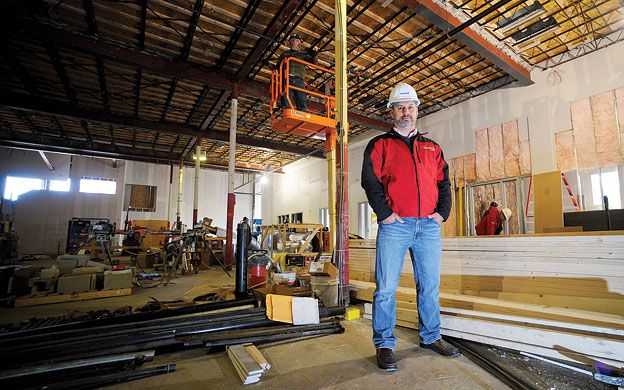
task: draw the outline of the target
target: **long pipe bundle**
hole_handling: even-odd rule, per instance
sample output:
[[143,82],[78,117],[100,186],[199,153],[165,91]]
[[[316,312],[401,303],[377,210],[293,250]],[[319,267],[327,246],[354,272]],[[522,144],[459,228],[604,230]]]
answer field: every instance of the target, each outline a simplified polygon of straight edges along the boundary
[[[228,339],[232,343],[242,338],[253,338],[254,342],[263,342],[264,338],[270,341],[309,336],[319,334],[339,333],[345,330],[337,323],[323,323],[312,326],[294,326],[272,321],[267,318],[264,309],[242,309],[223,313],[209,313],[169,317],[142,322],[109,325],[72,330],[65,330],[44,335],[29,335],[9,340],[0,340],[0,364],[6,368],[18,366],[22,364],[52,360],[59,361],[141,351],[152,349],[178,349],[204,345],[217,346],[208,343],[218,342],[222,345],[228,345]],[[344,307],[320,308],[321,318],[344,314]]]

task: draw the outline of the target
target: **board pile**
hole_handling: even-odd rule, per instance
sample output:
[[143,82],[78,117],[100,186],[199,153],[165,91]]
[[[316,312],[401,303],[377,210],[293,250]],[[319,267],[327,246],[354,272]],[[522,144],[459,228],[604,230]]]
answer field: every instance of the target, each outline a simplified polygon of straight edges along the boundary
[[262,374],[271,367],[258,349],[252,343],[247,343],[245,344],[231,345],[227,347],[227,353],[241,379],[244,384],[250,384],[258,382]]
[[[624,235],[556,236],[505,237],[505,238],[444,238],[440,297],[442,334],[450,336],[591,365],[602,363],[624,368]],[[373,240],[351,240],[350,247],[351,286],[356,298],[371,302],[374,289],[374,274],[375,244]],[[406,258],[397,295],[397,325],[417,329],[416,293],[409,256]]]

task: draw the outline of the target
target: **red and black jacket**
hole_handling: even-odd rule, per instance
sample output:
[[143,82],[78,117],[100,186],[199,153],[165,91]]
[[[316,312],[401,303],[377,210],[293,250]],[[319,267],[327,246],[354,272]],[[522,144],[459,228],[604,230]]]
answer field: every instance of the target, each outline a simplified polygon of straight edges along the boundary
[[362,169],[361,184],[366,193],[370,205],[376,214],[380,223],[394,212],[401,217],[411,217],[426,218],[434,212],[438,212],[445,221],[449,216],[452,204],[452,200],[448,170],[448,165],[445,161],[441,148],[437,143],[425,137],[420,133],[410,138],[404,137],[393,130],[373,138],[366,147]]

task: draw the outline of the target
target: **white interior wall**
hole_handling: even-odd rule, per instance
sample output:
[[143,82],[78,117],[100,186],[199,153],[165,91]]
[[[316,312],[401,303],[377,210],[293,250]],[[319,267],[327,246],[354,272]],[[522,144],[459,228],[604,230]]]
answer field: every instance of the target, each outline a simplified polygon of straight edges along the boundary
[[[530,138],[533,174],[556,170],[556,160],[554,138],[554,133],[571,129],[570,102],[591,96],[620,87],[624,85],[624,43],[619,43],[545,71],[537,70],[532,72],[533,85],[521,88],[506,88],[493,91],[419,119],[418,127],[441,145],[447,159],[475,152],[475,131],[518,118],[521,141]],[[273,174],[263,194],[262,206],[266,220],[276,224],[278,215],[304,211],[304,222],[319,223],[319,209],[327,206],[327,177],[325,160],[308,158],[287,166],[285,174]],[[350,232],[357,233],[357,204],[366,200],[365,194],[360,185],[361,168],[364,150],[368,139],[349,145],[349,198]]]
[[[126,214],[123,210],[125,183],[157,186],[156,212],[131,212],[129,218],[137,220],[167,220],[167,203],[171,201],[170,220],[174,221],[176,217],[179,169],[175,165],[173,173],[173,188],[169,200],[169,188],[170,166],[130,161],[117,161],[115,167],[112,160],[51,153],[46,153],[56,170],[49,170],[37,152],[0,148],[0,175],[63,180],[71,175],[72,181],[70,192],[33,191],[21,196],[15,204],[15,226],[20,239],[20,253],[57,253],[58,247],[63,254],[65,249],[68,221],[73,217],[108,218],[122,229]],[[208,169],[200,169],[199,218],[207,216],[213,219],[213,226],[226,227],[227,193],[227,172]],[[117,195],[79,193],[79,181],[82,176],[113,178],[117,183]],[[181,219],[190,228],[193,208],[194,167],[184,167]],[[234,219],[235,226],[245,216],[252,218],[252,184],[248,183],[237,190]],[[251,173],[235,173],[236,187],[254,178]]]

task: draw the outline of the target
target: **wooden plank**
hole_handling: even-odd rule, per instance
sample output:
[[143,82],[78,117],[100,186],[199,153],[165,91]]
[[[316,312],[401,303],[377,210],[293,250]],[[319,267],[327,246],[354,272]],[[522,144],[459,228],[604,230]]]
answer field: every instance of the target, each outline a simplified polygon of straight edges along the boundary
[[546,227],[563,227],[563,220],[562,189],[561,176],[560,171],[554,171],[533,176],[535,221],[535,231],[539,233]]
[[460,317],[441,315],[441,328],[468,333],[479,334],[487,337],[491,337],[554,349],[564,349],[587,355],[624,362],[624,342],[602,338],[543,329],[538,329],[526,326]]
[[591,103],[594,126],[594,131],[596,142],[596,149],[598,166],[602,167],[617,164],[621,162],[620,147],[620,138],[617,127],[615,109],[615,98],[614,91],[608,91],[591,97]]
[[243,344],[243,345],[246,350],[254,359],[264,370],[267,370],[271,368],[271,366],[266,360],[262,354],[255,345],[254,345],[250,343],[246,343],[248,344]]
[[[446,307],[475,310],[528,317],[560,321],[597,326],[608,327],[613,329],[624,330],[624,316],[608,314],[579,310],[516,302],[458,294],[452,294],[440,291],[440,303],[442,307]],[[374,283],[358,281],[351,279],[350,284],[357,298],[371,302],[374,289]],[[416,303],[416,292],[414,288],[398,287],[396,297],[397,301]]]
[[571,171],[577,169],[574,141],[574,134],[572,130],[560,132],[555,134],[556,153],[557,161],[557,169],[563,172]]
[[476,172],[476,154],[472,153],[464,156],[464,180],[467,182],[475,182],[477,177]]
[[491,179],[490,170],[489,159],[490,161],[489,152],[488,129],[483,129],[476,131],[475,137],[476,135],[476,181],[486,181]]
[[497,125],[487,129],[489,155],[489,159],[490,179],[499,179],[505,177],[504,151],[503,142],[502,125]]
[[506,122],[502,124],[504,159],[504,173],[505,177],[515,177],[520,175],[520,146],[518,126],[517,120],[511,120],[513,121]]
[[591,106],[590,99],[586,98],[578,101],[573,102],[570,104],[575,143],[577,158],[578,168],[581,169],[593,168],[598,166],[598,159],[596,149],[596,141],[594,133],[594,126],[591,113]]
[[525,140],[520,142],[520,169],[521,175],[526,175],[531,174],[532,170],[531,159],[531,155],[530,140]]
[[[441,329],[441,334],[445,336],[454,337],[486,344],[515,350],[537,354],[539,355],[592,366],[598,361],[608,364],[615,367],[624,368],[624,362],[592,356],[587,356],[574,351],[559,349],[555,349],[525,344],[525,343],[489,337],[478,334],[474,334],[448,329]],[[407,327],[409,327],[409,323],[406,323]]]
[[15,301],[15,307],[21,307],[32,306],[65,302],[70,302],[95,299],[104,298],[123,296],[131,295],[133,289],[129,288],[123,288],[125,289],[107,290],[85,292],[70,294],[57,294],[44,296],[40,296],[21,298],[17,298]]

